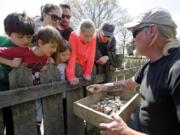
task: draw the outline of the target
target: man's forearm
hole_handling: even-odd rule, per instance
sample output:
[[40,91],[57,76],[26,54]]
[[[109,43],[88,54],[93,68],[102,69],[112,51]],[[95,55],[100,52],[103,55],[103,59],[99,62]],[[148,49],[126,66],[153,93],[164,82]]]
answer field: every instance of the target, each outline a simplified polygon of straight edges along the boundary
[[125,86],[124,85],[122,82],[118,81],[119,82],[115,82],[103,84],[108,88],[105,90],[109,91],[114,90],[123,90]]
[[119,91],[132,90],[138,86],[138,84],[137,83],[132,80],[134,79],[127,79],[129,80],[125,80],[109,83],[105,83],[104,86],[106,86],[106,91],[111,91],[112,90]]

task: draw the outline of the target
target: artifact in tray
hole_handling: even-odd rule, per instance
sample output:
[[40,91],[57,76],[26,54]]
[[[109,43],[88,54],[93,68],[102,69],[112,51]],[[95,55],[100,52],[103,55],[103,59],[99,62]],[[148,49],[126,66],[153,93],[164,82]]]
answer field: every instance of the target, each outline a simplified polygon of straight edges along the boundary
[[89,107],[95,110],[103,113],[107,115],[112,116],[113,114],[118,112],[119,110],[120,112],[121,107],[127,102],[129,101],[125,100],[121,100],[120,97],[121,96],[117,96],[107,95],[103,97],[102,97],[99,102],[95,104],[91,104]]

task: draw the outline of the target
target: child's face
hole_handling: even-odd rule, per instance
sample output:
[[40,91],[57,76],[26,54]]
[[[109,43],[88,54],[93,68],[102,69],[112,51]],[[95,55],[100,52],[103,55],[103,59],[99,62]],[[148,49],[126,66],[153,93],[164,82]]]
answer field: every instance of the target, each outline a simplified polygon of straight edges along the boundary
[[42,54],[45,55],[49,57],[54,53],[55,53],[57,48],[57,44],[55,43],[48,43],[42,44],[42,42],[38,42],[39,48]]
[[29,47],[27,46],[31,43],[32,37],[32,35],[25,35],[18,33],[12,33],[8,36],[11,38],[11,42],[18,46],[19,47],[24,47],[22,48],[27,47]]
[[59,58],[59,62],[64,63],[68,62],[70,55],[70,50],[68,48],[66,51],[62,52],[59,53],[59,57],[57,58]]
[[92,28],[88,29],[81,30],[80,35],[81,39],[85,42],[90,42],[92,40],[95,30]]

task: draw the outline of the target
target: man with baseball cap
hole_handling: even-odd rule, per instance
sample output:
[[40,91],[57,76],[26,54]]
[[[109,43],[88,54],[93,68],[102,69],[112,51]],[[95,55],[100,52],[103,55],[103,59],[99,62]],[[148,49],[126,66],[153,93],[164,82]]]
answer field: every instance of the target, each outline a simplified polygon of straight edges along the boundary
[[[106,72],[107,69],[108,71],[109,65],[113,65],[112,64],[110,60],[110,53],[115,55],[116,51],[116,40],[113,33],[114,33],[115,27],[113,24],[107,23],[105,23],[97,30],[96,35],[96,53],[95,62],[97,66],[97,67],[101,67],[96,69],[99,71],[97,71],[98,73],[105,72]],[[102,69],[104,70],[101,70]]]
[[102,30],[102,34],[108,37],[114,36],[113,35],[113,33],[115,29],[115,26],[113,24],[105,23],[104,23],[101,29]]
[[112,83],[102,84],[96,84],[88,86],[86,89],[94,93],[102,91],[123,91],[133,89],[140,85],[140,89],[139,91],[141,99],[139,111],[133,115],[134,119],[130,119],[128,125],[118,116],[114,116],[114,121],[110,123],[101,123],[100,126],[103,130],[101,131],[102,135],[168,135],[180,135],[180,42],[176,38],[176,29],[177,27],[170,14],[167,10],[160,8],[154,8],[143,14],[135,21],[131,23],[124,25],[133,33],[133,39],[135,47],[140,54],[146,56],[149,60],[146,64],[142,66],[136,74],[131,78],[127,80],[120,81]]

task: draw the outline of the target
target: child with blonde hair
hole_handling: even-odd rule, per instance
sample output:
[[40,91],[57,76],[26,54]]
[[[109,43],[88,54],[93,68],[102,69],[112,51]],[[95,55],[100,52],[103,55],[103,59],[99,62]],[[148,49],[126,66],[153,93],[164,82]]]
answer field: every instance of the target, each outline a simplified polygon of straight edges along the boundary
[[93,68],[95,55],[96,45],[96,40],[94,35],[95,31],[95,27],[94,23],[90,20],[88,19],[84,19],[80,24],[80,32],[73,32],[71,33],[69,41],[71,46],[71,53],[69,61],[67,65],[66,71],[66,75],[68,80],[70,83],[70,85],[76,85],[79,83],[79,79],[75,76],[75,67],[76,63],[80,65],[82,67],[83,71],[83,78],[86,80],[91,80],[91,75]]

